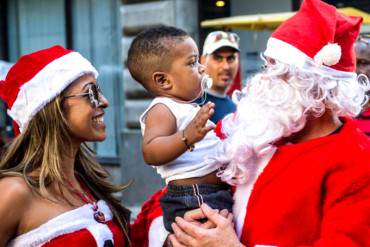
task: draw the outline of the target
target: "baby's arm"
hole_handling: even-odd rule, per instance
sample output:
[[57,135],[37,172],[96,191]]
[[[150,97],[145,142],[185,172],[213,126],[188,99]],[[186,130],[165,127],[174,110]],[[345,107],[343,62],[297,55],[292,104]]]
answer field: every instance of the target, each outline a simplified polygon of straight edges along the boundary
[[[175,159],[186,151],[187,147],[185,143],[182,139],[183,135],[182,131],[177,130],[176,121],[175,117],[165,105],[161,104],[157,104],[150,109],[147,113],[145,123],[145,130],[142,147],[144,159],[146,163],[157,166],[165,164]],[[201,108],[197,114],[184,130],[184,135],[187,140],[187,144],[191,145],[201,140],[208,132],[214,128],[214,126],[206,126],[207,120],[211,117],[214,112],[214,104],[210,102]]]

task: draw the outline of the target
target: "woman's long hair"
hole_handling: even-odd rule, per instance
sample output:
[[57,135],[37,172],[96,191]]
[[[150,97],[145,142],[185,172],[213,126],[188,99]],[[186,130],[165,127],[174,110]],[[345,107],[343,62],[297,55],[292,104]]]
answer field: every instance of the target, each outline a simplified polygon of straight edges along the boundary
[[[64,178],[62,171],[62,157],[66,155],[66,151],[72,144],[71,139],[71,135],[62,105],[62,96],[57,96],[53,101],[48,104],[34,116],[23,133],[16,137],[4,153],[0,162],[0,178],[12,176],[23,177],[30,188],[35,192],[42,196],[46,197],[48,188],[53,182],[59,189],[63,198],[62,187],[69,187]],[[113,213],[114,218],[121,227],[127,237],[129,211],[121,205],[120,201],[111,194],[119,192],[128,187],[121,185],[114,185],[108,180],[109,174],[96,160],[92,151],[84,142],[80,147],[75,158],[75,172],[78,176],[89,188],[95,197],[106,201]]]

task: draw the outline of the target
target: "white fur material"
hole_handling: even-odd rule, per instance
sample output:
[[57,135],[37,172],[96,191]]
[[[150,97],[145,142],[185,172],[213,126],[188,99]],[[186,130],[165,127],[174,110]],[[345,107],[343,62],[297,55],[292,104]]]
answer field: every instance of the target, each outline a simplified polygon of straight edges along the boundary
[[341,48],[338,44],[330,43],[321,48],[320,50],[314,57],[314,61],[319,65],[333,66],[334,65],[338,63],[341,57]]
[[251,78],[238,98],[236,113],[225,117],[222,122],[222,131],[227,137],[217,149],[207,160],[210,164],[214,163],[217,167],[222,164],[225,168],[218,173],[222,180],[233,185],[247,183],[256,165],[261,158],[275,151],[275,143],[283,138],[295,133],[304,127],[307,116],[320,117],[328,108],[337,116],[353,117],[361,111],[361,106],[367,99],[365,93],[370,87],[369,80],[360,81],[355,76],[351,81],[347,78],[342,80],[334,79],[330,76],[303,69],[276,61],[276,63],[268,65],[265,70]]
[[250,178],[247,183],[236,186],[236,190],[233,196],[234,199],[233,210],[235,229],[238,236],[240,238],[242,233],[244,222],[247,211],[247,207],[250,197],[251,193],[258,178],[265,168],[269,162],[272,157],[273,153],[271,153],[261,159],[255,167],[255,170],[250,174]]
[[90,73],[97,77],[98,73],[89,61],[76,52],[71,52],[53,61],[46,66],[29,81],[22,85],[15,101],[8,113],[18,124],[22,133],[26,127],[28,123],[37,112],[50,102],[75,80],[84,75]]
[[[286,64],[293,65],[298,68],[306,70],[317,74],[321,74],[336,80],[352,80],[356,79],[357,75],[356,73],[337,70],[329,67],[328,66],[318,65],[314,60],[298,49],[290,44],[275,38],[269,38],[266,49],[264,53],[265,56],[272,58]],[[334,62],[334,58],[332,61],[330,56],[325,62]],[[329,48],[330,52],[328,52],[330,55],[331,53],[332,48]],[[325,50],[324,54],[327,53]]]
[[[64,213],[54,218],[34,229],[13,239],[8,245],[8,247],[33,247],[40,246],[60,236],[74,232],[79,230],[86,229],[90,232],[96,241],[98,247],[103,247],[106,240],[113,240],[113,236],[112,233],[106,224],[99,223],[94,219],[92,206],[90,203],[85,205]],[[100,200],[98,203],[99,210],[103,212],[107,221],[111,221],[113,217],[112,213],[105,201]]]
[[159,217],[158,217],[152,221],[151,225],[149,229],[148,239],[149,243],[148,242],[148,247],[162,247],[164,244],[169,232],[165,229],[163,221],[163,216]]

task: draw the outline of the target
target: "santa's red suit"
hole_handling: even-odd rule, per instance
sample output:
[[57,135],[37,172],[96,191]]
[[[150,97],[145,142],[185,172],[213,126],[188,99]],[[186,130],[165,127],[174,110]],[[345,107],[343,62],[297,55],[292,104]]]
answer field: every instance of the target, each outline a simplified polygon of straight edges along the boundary
[[362,112],[357,118],[357,123],[360,128],[369,136],[370,136],[370,106],[366,111]]
[[53,247],[62,246],[75,247],[79,246],[91,247],[98,246],[96,247],[111,246],[120,247],[124,246],[124,236],[120,227],[112,221],[113,217],[112,213],[105,201],[100,200],[97,204],[100,211],[104,214],[107,223],[99,223],[94,219],[92,205],[88,204],[62,214],[48,221],[37,228],[30,231],[17,237],[10,242],[7,246],[22,247],[44,246]]
[[[287,144],[279,147],[271,159],[267,158],[256,166],[256,176],[246,184],[237,186],[234,196],[235,201],[234,210],[236,229],[242,243],[247,246],[300,246],[333,247],[370,246],[370,141],[356,125],[353,120],[345,119],[343,127],[338,133],[297,144]],[[159,199],[163,191],[156,194],[146,203],[131,229],[133,246],[148,247],[161,246],[167,234],[163,229]]]

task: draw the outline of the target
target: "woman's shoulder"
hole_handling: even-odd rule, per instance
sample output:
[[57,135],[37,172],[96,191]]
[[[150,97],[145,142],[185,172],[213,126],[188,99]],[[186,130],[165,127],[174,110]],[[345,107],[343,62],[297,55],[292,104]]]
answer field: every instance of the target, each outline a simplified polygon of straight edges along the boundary
[[28,187],[24,179],[20,177],[5,177],[0,179],[0,218],[2,222],[0,226],[0,246],[4,245],[10,238],[16,234],[21,221],[24,214],[28,208],[31,203],[31,199],[33,195],[32,191]]
[[21,206],[23,203],[27,203],[32,198],[33,194],[31,190],[24,179],[21,177],[14,176],[10,176],[8,177],[4,177],[0,179],[0,200],[2,205],[6,205],[7,203],[10,207],[12,204],[16,204]]

